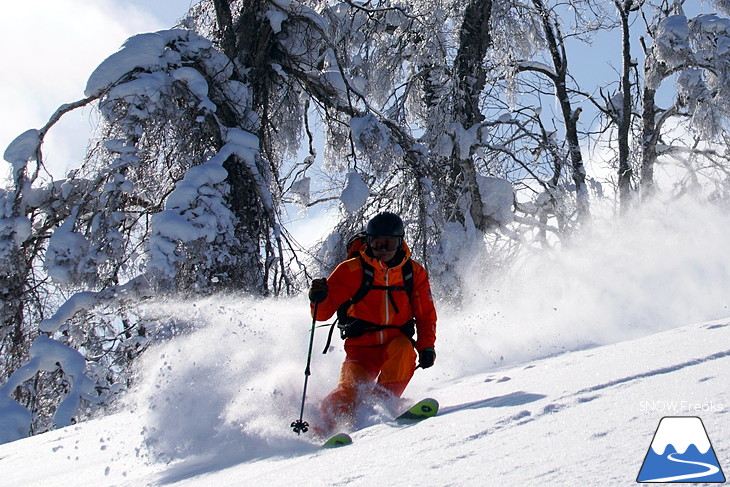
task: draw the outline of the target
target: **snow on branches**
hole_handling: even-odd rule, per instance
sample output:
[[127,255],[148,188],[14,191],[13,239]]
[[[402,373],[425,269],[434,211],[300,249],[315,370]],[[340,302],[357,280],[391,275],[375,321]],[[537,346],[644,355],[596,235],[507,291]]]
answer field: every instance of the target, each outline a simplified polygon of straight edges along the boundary
[[[269,211],[273,211],[273,199],[255,164],[258,157],[258,139],[254,135],[239,129],[230,129],[226,134],[226,142],[220,151],[203,164],[190,169],[168,197],[165,204],[165,210],[152,217],[152,234],[150,240],[151,259],[148,267],[169,277],[176,276],[179,266],[188,266],[197,261],[206,269],[221,265],[231,266],[236,264],[236,257],[226,250],[237,243],[235,235],[235,217],[226,205],[224,197],[228,190],[226,180],[228,173],[222,165],[230,157],[234,157],[248,168],[254,180],[259,183],[260,197]],[[205,275],[199,275],[198,279],[204,279]]]
[[86,364],[85,358],[77,351],[42,334],[33,343],[30,348],[30,360],[13,374],[6,383],[0,386],[0,411],[3,418],[2,425],[0,429],[0,443],[17,440],[27,435],[31,429],[31,412],[9,399],[18,386],[24,382],[31,379],[40,371],[51,372],[61,370],[65,379],[68,383],[68,391],[64,400],[57,406],[53,419],[54,425],[59,428],[71,425],[79,405],[81,398],[95,403],[99,398],[95,388],[96,384],[85,374]]
[[[26,131],[9,146],[4,157],[13,165],[13,189],[0,191],[0,315],[13,333],[0,333],[0,355],[15,361],[0,374],[1,381],[17,368],[6,393],[37,409],[39,401],[23,400],[45,394],[58,404],[59,383],[56,368],[31,387],[27,379],[40,371],[51,371],[45,361],[59,362],[74,393],[57,406],[55,425],[67,425],[89,386],[80,379],[84,354],[97,372],[91,374],[103,390],[123,380],[131,359],[158,335],[139,318],[131,318],[130,303],[148,295],[150,284],[160,290],[209,292],[213,288],[236,286],[264,294],[263,275],[282,276],[284,271],[267,271],[281,261],[270,255],[283,245],[270,243],[281,236],[276,218],[277,202],[269,164],[261,157],[251,90],[232,60],[217,50],[211,41],[187,30],[175,29],[133,36],[90,75],[83,100],[60,108],[44,129]],[[40,160],[40,148],[48,128],[68,110],[96,100],[103,120],[86,160],[62,181],[41,181],[27,166],[29,161]],[[42,431],[48,424],[36,424],[39,417],[48,417],[50,402],[41,411],[31,410],[35,431]],[[59,301],[62,289],[72,294],[55,312],[48,307]],[[0,405],[1,415],[13,408]],[[31,362],[20,367],[29,352]]]
[[689,19],[683,15],[672,15],[662,19],[657,23],[651,55],[655,62],[650,64],[646,76],[646,84],[649,89],[656,90],[661,82],[671,74],[678,73],[676,84],[677,88],[677,107],[684,110],[691,118],[690,128],[705,137],[712,137],[721,130],[723,113],[730,113],[730,96],[727,92],[730,88],[730,20],[712,14],[699,16]]
[[4,152],[4,159],[13,165],[13,181],[18,185],[20,176],[25,169],[27,162],[36,159],[41,142],[40,131],[36,129],[30,129],[15,138]]

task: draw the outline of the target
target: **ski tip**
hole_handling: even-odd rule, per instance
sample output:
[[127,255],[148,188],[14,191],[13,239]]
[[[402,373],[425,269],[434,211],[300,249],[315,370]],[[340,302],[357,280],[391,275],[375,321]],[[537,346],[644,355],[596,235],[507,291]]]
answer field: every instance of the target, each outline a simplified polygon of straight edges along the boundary
[[395,419],[399,421],[418,421],[435,416],[438,412],[439,404],[437,400],[433,398],[426,398],[419,401],[409,409]]
[[438,411],[439,406],[439,402],[434,398],[426,398],[419,402],[425,404],[429,404],[435,411]]
[[334,448],[348,445],[353,443],[351,436],[346,433],[338,433],[328,439],[322,446],[324,448]]

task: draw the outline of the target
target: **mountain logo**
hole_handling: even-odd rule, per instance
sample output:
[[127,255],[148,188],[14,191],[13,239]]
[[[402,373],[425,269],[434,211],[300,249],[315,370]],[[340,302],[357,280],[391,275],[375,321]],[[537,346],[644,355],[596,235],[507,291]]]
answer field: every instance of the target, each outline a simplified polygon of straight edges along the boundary
[[660,421],[637,478],[637,483],[661,483],[665,482],[690,483],[722,483],[726,480],[701,419],[697,417],[664,417]]

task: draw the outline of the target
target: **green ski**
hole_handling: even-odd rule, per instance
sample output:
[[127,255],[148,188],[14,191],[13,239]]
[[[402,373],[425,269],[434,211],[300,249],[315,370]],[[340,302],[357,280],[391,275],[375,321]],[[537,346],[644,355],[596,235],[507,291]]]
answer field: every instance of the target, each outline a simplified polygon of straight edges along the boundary
[[[435,416],[439,409],[439,405],[438,401],[432,398],[427,398],[419,401],[400,415],[395,418],[396,423],[407,424],[420,421]],[[322,444],[322,448],[334,448],[349,445],[353,443],[351,436],[347,433],[341,432],[332,436]]]
[[439,407],[439,402],[432,398],[427,398],[418,402],[402,414],[395,418],[397,422],[411,422],[420,421],[434,416],[437,414]]
[[325,448],[334,448],[348,445],[352,443],[352,438],[346,433],[341,432],[336,434],[328,439],[322,446]]

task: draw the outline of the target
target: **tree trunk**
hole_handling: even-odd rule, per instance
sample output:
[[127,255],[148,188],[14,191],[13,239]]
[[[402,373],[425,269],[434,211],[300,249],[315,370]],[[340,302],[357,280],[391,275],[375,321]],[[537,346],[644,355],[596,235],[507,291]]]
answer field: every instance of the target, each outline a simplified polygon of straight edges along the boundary
[[656,121],[657,113],[655,102],[656,90],[644,86],[642,98],[643,105],[642,112],[642,155],[640,185],[641,191],[641,199],[645,200],[651,197],[654,191],[654,166],[657,156],[656,146],[659,138],[657,123]]
[[[454,64],[457,78],[454,104],[455,110],[454,119],[462,126],[465,131],[482,122],[484,117],[480,109],[480,97],[486,82],[486,73],[483,65],[483,61],[492,42],[490,31],[492,0],[472,0],[466,8],[460,34],[460,45]],[[470,203],[470,215],[477,229],[484,231],[489,230],[489,221],[484,217],[483,205],[477,179],[477,171],[470,153],[464,156],[460,152],[460,144],[456,143],[452,157],[452,167],[459,168]]]
[[549,51],[552,58],[555,71],[555,93],[561,110],[565,125],[566,137],[572,169],[572,175],[576,190],[577,206],[577,218],[579,223],[586,222],[590,216],[589,197],[586,182],[586,175],[581,152],[577,126],[581,108],[573,109],[570,100],[567,88],[567,55],[565,51],[565,44],[558,25],[552,21],[551,15],[541,0],[533,0],[533,4],[537,9],[540,15]]
[[492,0],[472,0],[465,9],[463,22],[460,32],[460,46],[455,61],[455,69],[457,77],[458,96],[457,105],[459,120],[466,129],[485,120],[479,105],[479,99],[486,83],[486,72],[483,65],[483,61],[492,42],[490,30],[490,26],[492,7]]
[[27,259],[22,250],[16,249],[13,253],[13,263],[9,265],[3,265],[4,270],[12,268],[16,270],[5,276],[0,277],[0,298],[2,305],[0,316],[1,321],[0,338],[0,355],[3,359],[0,374],[0,383],[21,366],[27,355],[29,345],[27,335],[24,328],[25,322],[24,301],[28,299],[25,286],[29,273],[29,268],[26,264]]
[[618,177],[620,212],[624,215],[632,205],[632,190],[631,186],[633,174],[630,159],[630,150],[629,141],[632,116],[632,103],[630,73],[632,65],[630,47],[629,9],[632,1],[617,6],[621,17],[622,39],[622,74],[621,89],[623,95],[621,109],[618,119],[618,144],[619,152]]
[[229,59],[235,59],[236,57],[237,44],[235,32],[233,27],[232,14],[230,9],[229,0],[213,0],[220,37],[223,51]]

